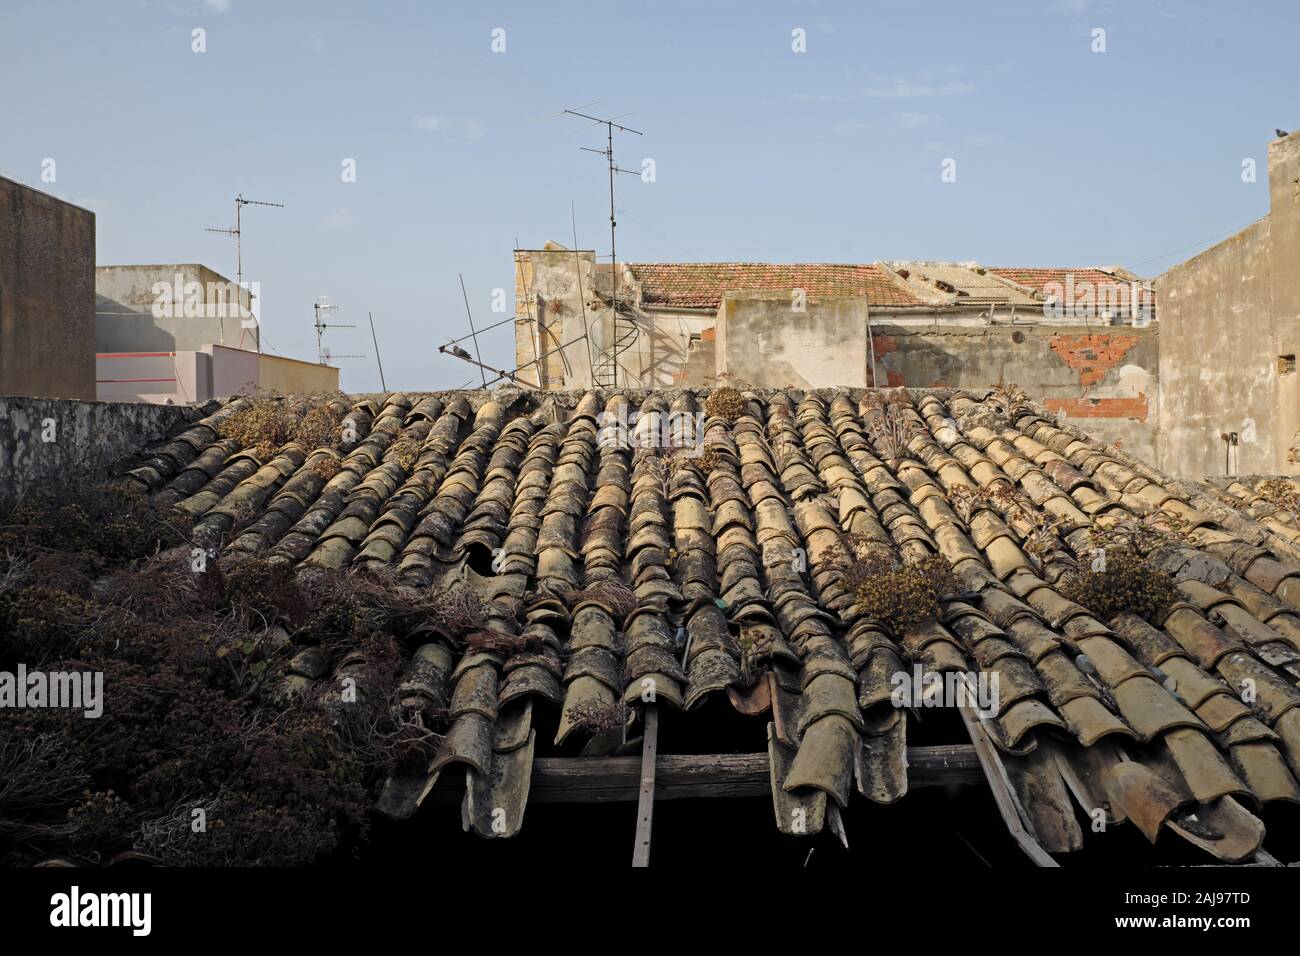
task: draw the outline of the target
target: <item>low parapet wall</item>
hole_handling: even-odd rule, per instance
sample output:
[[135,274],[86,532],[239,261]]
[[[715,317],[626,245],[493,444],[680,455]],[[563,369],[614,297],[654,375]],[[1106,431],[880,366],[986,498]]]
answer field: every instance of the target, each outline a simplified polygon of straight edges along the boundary
[[0,510],[5,510],[27,492],[44,484],[63,483],[104,477],[115,463],[205,415],[206,409],[194,406],[156,405],[127,402],[104,402],[0,396]]

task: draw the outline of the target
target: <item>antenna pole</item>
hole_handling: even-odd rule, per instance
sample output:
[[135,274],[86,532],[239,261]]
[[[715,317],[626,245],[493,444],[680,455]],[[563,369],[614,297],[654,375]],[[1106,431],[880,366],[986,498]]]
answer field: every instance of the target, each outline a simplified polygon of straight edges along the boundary
[[241,228],[241,210],[242,204],[238,196],[235,201],[236,221],[234,233],[236,243],[237,261],[237,283],[242,289],[242,251]]
[[387,393],[386,383],[382,367],[382,362],[373,320],[373,314],[368,312],[373,341],[376,351],[376,356],[379,372],[381,379],[381,389]]
[[463,278],[463,274],[458,273],[471,330],[471,336],[474,345],[477,362],[480,366],[480,371],[483,388],[487,385],[484,367],[481,362],[481,356],[477,340],[477,334],[475,330],[474,325]]
[[603,352],[609,356],[613,387],[618,387],[619,354],[635,336],[635,324],[631,333],[621,333],[619,327],[619,277],[617,271],[616,238],[615,173],[635,174],[635,170],[621,169],[615,162],[612,136],[614,129],[642,136],[641,132],[614,122],[618,117],[603,119],[573,110],[565,110],[561,112],[593,121],[593,125],[606,125],[607,143],[604,150],[583,147],[579,148],[602,155],[607,160],[609,191],[611,247],[611,296],[613,317],[611,330],[612,342]]
[[330,328],[356,328],[353,324],[324,323],[321,319],[322,314],[328,315],[338,311],[339,307],[329,302],[327,298],[322,296],[314,303],[315,319],[315,330],[318,347],[318,364],[325,365],[330,359],[353,358],[363,358],[367,356],[357,354],[333,355],[321,345],[324,331]]
[[[234,237],[236,245],[237,271],[237,286],[242,290],[244,286],[242,275],[242,238],[241,213],[243,205],[256,205],[280,208],[284,208],[284,204],[280,203],[246,200],[241,193],[236,196],[234,201],[235,205],[236,221],[233,229],[225,228],[206,228],[205,231],[230,235]],[[258,333],[256,338],[258,355],[262,352],[261,344],[260,325],[260,320],[256,326]],[[251,295],[250,297],[250,312],[251,310]],[[241,333],[241,347],[243,337]]]

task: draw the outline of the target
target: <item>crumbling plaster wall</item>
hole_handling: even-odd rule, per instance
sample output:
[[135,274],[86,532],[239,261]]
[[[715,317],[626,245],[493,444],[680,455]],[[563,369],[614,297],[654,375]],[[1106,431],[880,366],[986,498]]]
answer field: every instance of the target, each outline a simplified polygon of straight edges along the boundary
[[1155,322],[1145,327],[1054,324],[974,327],[905,325],[872,319],[878,384],[893,386],[983,389],[999,382],[1018,385],[1035,401],[1097,438],[1148,460],[1153,457],[1159,420],[1158,407],[1159,332]]
[[0,397],[0,509],[5,509],[31,488],[105,477],[111,465],[151,443],[173,434],[211,410],[203,406],[158,405],[120,402],[96,402],[17,397]]
[[869,386],[867,336],[868,305],[866,299],[807,299],[802,310],[793,309],[789,296],[774,296],[769,292],[729,292],[723,298],[716,322],[716,371],[744,384],[766,387],[862,387]]
[[522,366],[521,379],[544,388],[588,388],[592,385],[587,341],[581,340],[585,322],[592,330],[590,347],[593,354],[604,342],[612,311],[601,302],[595,291],[595,253],[590,250],[572,251],[549,243],[546,249],[522,251],[516,255],[516,364]]
[[[599,364],[599,352],[612,338],[613,310],[594,289],[608,287],[608,268],[596,266],[592,250],[571,251],[550,242],[545,249],[516,251],[515,290],[515,355],[521,381],[551,389],[583,389],[591,386],[591,364]],[[639,327],[635,340],[620,354],[619,386],[633,387],[666,387],[710,384],[714,376],[712,344],[713,313],[700,310],[641,309],[637,304],[636,280],[621,266],[620,291],[623,315]],[[581,338],[585,323],[590,330],[590,344]]]
[[[1159,338],[1156,325],[1008,325],[954,324],[945,316],[871,311],[871,335],[867,329],[868,305],[863,299],[808,300],[805,312],[792,311],[789,298],[763,293],[738,293],[725,296],[716,331],[719,370],[742,382],[760,387],[944,387],[984,389],[999,382],[1019,385],[1034,400],[1096,437],[1149,460],[1154,456],[1158,421]],[[875,361],[868,362],[868,342]]]

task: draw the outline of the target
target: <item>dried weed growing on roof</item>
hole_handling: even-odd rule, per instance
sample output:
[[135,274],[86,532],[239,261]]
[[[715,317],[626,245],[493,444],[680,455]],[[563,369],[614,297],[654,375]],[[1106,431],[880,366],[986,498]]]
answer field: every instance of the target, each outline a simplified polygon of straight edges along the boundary
[[1259,497],[1279,510],[1289,513],[1293,520],[1300,518],[1300,492],[1291,481],[1279,478],[1274,478],[1261,481],[1255,490]]
[[1060,583],[1060,592],[1067,599],[1085,607],[1107,621],[1121,612],[1131,612],[1159,626],[1178,593],[1173,580],[1130,545],[1120,544],[1107,547],[1094,556],[1088,567],[1076,570],[1063,577]]
[[627,721],[627,710],[623,702],[604,703],[589,701],[570,706],[566,712],[568,719],[576,726],[595,734],[604,733],[622,727]]
[[[415,719],[401,704],[401,682],[414,650],[424,641],[457,641],[484,620],[484,605],[468,592],[433,592],[401,586],[393,575],[331,572],[291,575],[260,559],[208,561],[202,571],[191,565],[188,543],[157,553],[162,541],[184,540],[145,501],[133,496],[101,511],[98,492],[78,490],[54,494],[49,507],[28,506],[0,519],[0,670],[13,671],[19,662],[49,670],[101,671],[106,689],[103,720],[89,720],[63,707],[8,710],[0,724],[0,862],[27,865],[54,855],[93,865],[140,853],[170,865],[303,865],[352,851],[364,838],[374,797],[396,763],[412,757],[426,764],[439,739],[434,712]],[[193,840],[180,808],[208,807],[209,830],[202,840]],[[321,679],[332,671],[356,680],[356,702],[340,705],[339,682]]]
[[251,399],[249,405],[230,415],[218,425],[220,437],[233,439],[262,458],[270,457],[290,441],[298,441],[309,451],[322,447],[336,447],[342,440],[342,417],[334,405],[323,402],[314,405],[301,415],[283,398],[260,395]]
[[844,542],[829,554],[828,563],[842,575],[855,599],[855,610],[864,617],[883,626],[898,637],[911,625],[937,619],[943,598],[959,589],[949,563],[939,554],[903,562],[880,550],[880,546],[846,534]]
[[708,416],[720,419],[729,423],[734,423],[745,410],[746,402],[741,392],[737,389],[728,385],[723,385],[712,390],[705,402],[705,410]]

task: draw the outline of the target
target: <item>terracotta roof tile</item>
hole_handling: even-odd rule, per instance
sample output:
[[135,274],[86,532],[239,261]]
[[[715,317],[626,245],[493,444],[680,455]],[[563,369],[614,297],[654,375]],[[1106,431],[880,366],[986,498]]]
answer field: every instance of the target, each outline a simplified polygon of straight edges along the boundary
[[915,306],[923,303],[873,265],[831,264],[693,263],[664,263],[660,264],[632,264],[628,267],[642,285],[644,302],[649,305],[717,309],[725,292],[754,290],[787,293],[796,288],[803,288],[809,297],[866,297],[873,306]]
[[[147,487],[157,504],[196,514],[195,539],[230,559],[256,554],[312,574],[386,566],[418,590],[441,584],[471,588],[489,602],[489,629],[525,640],[512,650],[474,650],[433,622],[408,637],[401,695],[446,709],[451,725],[432,765],[390,777],[378,801],[383,813],[408,817],[453,764],[465,769],[465,825],[486,836],[510,836],[524,826],[534,757],[564,747],[611,754],[624,740],[622,729],[596,732],[584,715],[613,712],[637,720],[650,687],[658,706],[688,715],[711,699],[765,725],[777,828],[802,835],[839,825],[839,811],[854,800],[889,803],[906,797],[909,715],[892,700],[897,674],[913,669],[995,679],[1001,698],[972,733],[986,735],[1011,787],[1038,800],[1024,824],[1042,849],[1065,853],[1107,836],[1081,830],[1067,804],[1072,793],[1087,815],[1101,809],[1113,825],[1132,820],[1151,840],[1166,829],[1221,859],[1239,863],[1257,851],[1270,801],[1300,801],[1300,554],[1276,510],[1251,484],[1190,488],[1023,402],[945,390],[883,393],[829,391],[748,393],[735,421],[702,417],[708,456],[669,464],[654,449],[610,439],[608,415],[641,413],[637,434],[650,432],[651,415],[689,416],[704,412],[703,393],[648,394],[638,404],[614,394],[459,393],[361,402],[349,411],[358,439],[347,447],[310,449],[289,444],[265,457],[218,436],[222,419],[247,404],[240,398],[142,457],[127,477]],[[1157,625],[1124,613],[1109,621],[1064,597],[1057,584],[1091,554],[1092,521],[1196,514],[1185,542],[1160,552],[1184,599]],[[869,551],[904,559],[943,554],[963,589],[943,598],[940,616],[895,632],[860,611],[832,554],[848,535]],[[300,691],[324,676],[304,635],[287,682]],[[1044,552],[1030,540],[1040,519],[1060,520],[1062,539]],[[911,436],[898,443],[889,428],[910,422]],[[313,463],[338,458],[332,478]]]
[[[1073,287],[1077,296],[1082,294],[1086,283],[1093,291],[1099,306],[1109,303],[1112,296],[1119,308],[1128,309],[1132,288],[1131,284],[1099,269],[1083,267],[1077,268],[1018,268],[994,267],[987,271],[1044,294]],[[1149,289],[1142,289],[1139,298],[1140,303],[1155,304],[1155,292]]]

